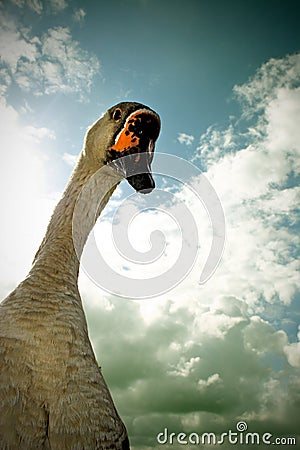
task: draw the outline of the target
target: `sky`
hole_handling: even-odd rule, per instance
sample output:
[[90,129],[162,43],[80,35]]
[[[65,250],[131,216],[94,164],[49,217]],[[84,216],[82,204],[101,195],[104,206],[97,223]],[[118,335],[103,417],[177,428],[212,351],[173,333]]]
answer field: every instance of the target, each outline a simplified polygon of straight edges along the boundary
[[[158,204],[153,203],[156,193],[150,194],[145,206],[125,181],[121,183],[96,226],[94,234],[99,251],[113,270],[132,279],[156,279],[168,271],[174,283],[167,292],[158,292],[154,298],[134,300],[118,297],[114,291],[107,292],[84,270],[80,271],[79,283],[93,346],[119,412],[127,426],[133,450],[183,448],[179,441],[159,443],[156,436],[166,428],[174,435],[211,432],[219,436],[244,421],[250,432],[271,433],[273,438],[296,437],[300,448],[299,422],[300,396],[299,176],[300,130],[300,59],[299,2],[293,1],[146,0],[77,1],[65,0],[9,0],[0,2],[0,125],[1,131],[0,172],[1,231],[0,292],[2,299],[26,276],[53,209],[60,197],[80,151],[86,130],[107,108],[120,101],[138,101],[151,107],[161,115],[162,130],[156,146],[158,166],[156,175]],[[204,179],[222,206],[226,224],[226,243],[219,265],[206,284],[199,284],[199,277],[206,261],[214,234],[211,218],[196,193]],[[131,220],[128,232],[130,244],[141,253],[149,251],[149,236],[158,229],[165,240],[155,261],[146,265],[123,261],[111,242],[112,219],[116,210],[119,222]],[[176,182],[166,173],[159,175],[159,155],[164,153],[182,159]],[[197,254],[183,278],[172,271],[187,246],[197,248]],[[188,179],[188,163],[193,165],[196,175]],[[184,448],[196,448],[191,441]],[[211,448],[207,442],[198,448]]]

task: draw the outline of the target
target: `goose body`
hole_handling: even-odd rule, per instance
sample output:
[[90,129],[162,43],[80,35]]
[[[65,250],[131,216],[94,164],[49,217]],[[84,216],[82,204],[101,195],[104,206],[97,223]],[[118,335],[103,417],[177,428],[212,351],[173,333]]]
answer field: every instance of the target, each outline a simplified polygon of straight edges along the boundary
[[[143,104],[124,102],[113,107],[88,130],[83,149],[62,198],[55,209],[51,219],[44,239],[36,255],[30,273],[1,304],[0,311],[0,450],[29,450],[40,449],[63,450],[125,450],[130,448],[125,426],[119,416],[92,349],[77,283],[80,255],[75,251],[72,233],[72,220],[76,201],[83,187],[100,168],[110,163],[118,170],[104,171],[91,185],[91,196],[83,211],[80,229],[81,250],[97,218],[91,211],[96,206],[99,215],[122,177],[126,177],[133,187],[144,192],[149,192],[154,186],[150,168],[154,143],[158,136],[160,124],[158,115]],[[131,164],[139,164],[138,153],[146,155],[146,163],[136,176],[133,167],[121,161],[124,155],[134,155]],[[100,198],[102,204],[96,205]]]

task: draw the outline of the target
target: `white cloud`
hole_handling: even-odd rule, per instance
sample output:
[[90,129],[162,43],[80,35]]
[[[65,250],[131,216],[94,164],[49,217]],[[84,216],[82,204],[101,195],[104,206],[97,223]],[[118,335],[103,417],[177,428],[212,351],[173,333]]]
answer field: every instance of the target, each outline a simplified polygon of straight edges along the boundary
[[232,124],[227,129],[223,130],[219,130],[209,127],[206,131],[200,138],[200,143],[198,147],[197,145],[196,152],[197,152],[194,158],[196,162],[200,157],[202,162],[205,162],[206,165],[210,165],[221,158],[224,151],[236,150],[237,143],[235,142],[236,138]]
[[34,11],[38,14],[41,14],[43,10],[43,6],[41,1],[39,0],[27,0],[26,5],[27,5]]
[[[170,268],[178,258],[181,248],[180,230],[178,228],[178,224],[173,220],[172,215],[176,216],[176,207],[168,209],[167,215],[162,211],[158,211],[145,213],[134,205],[136,204],[143,208],[143,198],[140,203],[137,195],[126,203],[122,203],[122,207],[115,217],[117,225],[113,227],[110,219],[106,220],[100,220],[94,229],[95,233],[95,238],[102,255],[110,268],[124,276],[130,276],[136,279],[145,279],[159,276]],[[128,243],[130,247],[135,257],[130,258],[125,249],[127,248],[124,239],[117,247],[115,239],[121,233],[126,224],[129,217],[131,218],[128,233]],[[146,265],[137,263],[139,260],[139,251],[141,256],[151,249],[154,245],[154,259]],[[163,229],[166,237],[166,242],[161,246],[159,238],[151,241],[152,233],[158,229]],[[109,237],[103,242],[103,235]],[[117,207],[121,205],[116,202]],[[124,258],[124,253],[127,258]],[[156,259],[160,256],[159,260]]]
[[62,158],[64,162],[65,162],[72,167],[75,166],[76,162],[78,158],[78,155],[76,155],[65,152]]
[[[202,313],[200,309],[191,313],[184,307],[174,311],[172,300],[166,303],[160,302],[160,316],[146,327],[141,319],[141,307],[145,302],[137,303],[111,300],[115,308],[102,307],[100,301],[91,307],[86,303],[91,335],[116,401],[128,418],[129,431],[134,440],[134,447],[141,448],[139,430],[143,416],[148,424],[143,427],[143,435],[151,439],[156,422],[166,424],[170,429],[187,431],[204,430],[223,430],[231,427],[240,419],[247,420],[250,429],[254,431],[267,430],[271,432],[285,430],[288,425],[295,433],[298,424],[295,415],[297,405],[294,396],[297,391],[294,379],[298,373],[292,368],[287,368],[283,349],[288,337],[280,330],[276,330],[269,324],[258,317],[250,317],[242,302],[232,298],[220,303],[211,314],[218,318],[219,311],[226,310],[228,314],[244,320],[232,325],[229,332],[221,338],[215,334],[206,335],[200,324],[195,324],[195,315],[199,319]],[[274,368],[282,358],[283,370],[277,372]],[[114,359],[104,351],[107,347],[114,351]],[[210,325],[218,329],[218,322]],[[130,421],[133,416],[138,420]]]
[[200,357],[192,357],[188,360],[186,361],[184,357],[181,357],[178,363],[174,369],[168,371],[169,374],[173,376],[186,377],[188,377],[195,369],[200,360]]
[[234,86],[234,91],[241,102],[244,106],[244,113],[248,116],[265,109],[269,103],[277,97],[278,91],[282,88],[286,88],[290,89],[295,87],[299,83],[300,73],[300,54],[296,53],[285,57],[276,59],[272,58],[269,60],[259,68],[249,82],[239,86],[238,85]]
[[7,69],[3,68],[1,69],[0,70],[0,95],[4,97],[7,92],[7,90],[11,83],[11,78]]
[[248,348],[260,354],[269,352],[273,352],[277,354],[283,354],[283,350],[288,341],[286,333],[281,330],[276,331],[268,322],[262,319],[258,316],[252,316],[249,323],[243,332],[245,345]]
[[35,61],[38,55],[38,51],[36,43],[34,41],[24,37],[17,29],[14,23],[8,19],[8,21],[3,15],[0,19],[0,48],[1,58],[3,61],[14,74],[17,70],[17,65],[21,58],[23,58],[31,63]]
[[191,146],[194,140],[194,136],[184,133],[179,133],[177,139],[180,144],[184,144],[188,146]]
[[74,10],[73,17],[76,22],[83,22],[84,18],[85,18],[86,14],[85,10],[83,8],[79,8]]
[[[42,45],[41,50],[44,58],[40,61],[39,67],[42,73],[44,89],[46,93],[53,93],[61,91],[67,93],[76,92],[80,94],[81,101],[85,99],[85,94],[90,91],[93,77],[99,71],[99,62],[96,57],[91,56],[85,51],[80,48],[78,42],[72,40],[71,34],[68,28],[59,27],[54,29],[49,29],[47,33],[42,37]],[[27,68],[24,69],[26,74]]]
[[198,388],[202,390],[207,388],[208,387],[213,385],[216,383],[220,383],[221,381],[220,377],[218,373],[216,373],[210,376],[209,376],[207,380],[200,379],[198,382]]
[[48,11],[56,14],[62,11],[67,8],[68,4],[66,0],[49,0],[45,2],[41,0],[11,0],[12,2],[20,8],[27,8],[27,7],[32,10],[39,15]]
[[38,14],[41,14],[43,10],[43,6],[42,1],[38,0],[11,0],[12,2],[20,8],[28,7],[32,10]]
[[299,324],[298,338],[298,342],[294,343],[288,344],[284,347],[284,351],[287,357],[288,361],[290,365],[296,368],[300,368],[300,326]]
[[[221,265],[214,277],[215,282],[204,288],[205,295],[217,295],[221,291],[227,295],[242,296],[254,309],[263,307],[260,296],[270,303],[280,301],[285,304],[290,304],[299,288],[298,272],[300,263],[295,255],[295,249],[299,243],[299,236],[293,226],[298,220],[297,206],[300,192],[299,188],[293,181],[293,177],[299,170],[300,137],[299,132],[300,115],[299,88],[297,88],[299,55],[295,55],[284,60],[272,61],[272,69],[269,74],[263,70],[264,76],[263,80],[256,75],[250,83],[239,87],[240,94],[246,93],[252,113],[256,107],[260,114],[255,125],[240,135],[237,125],[231,124],[226,131],[209,128],[201,138],[197,156],[207,167],[206,174],[219,194],[225,212],[227,225],[227,244]],[[273,72],[281,72],[281,67],[289,68],[282,80],[277,77],[273,78]],[[261,100],[266,84],[268,88],[268,95]],[[254,102],[258,94],[258,104]]]
[[199,332],[207,337],[210,336],[224,339],[229,330],[233,328],[237,324],[244,322],[245,319],[241,317],[231,317],[225,314],[221,313],[216,313],[213,307],[195,318],[194,325],[199,328]]
[[11,19],[3,16],[1,20],[0,37],[0,49],[2,57],[2,91],[5,92],[11,81],[15,82],[23,89],[36,95],[49,94],[60,92],[76,94],[81,101],[86,101],[92,85],[93,78],[99,71],[100,64],[98,59],[80,47],[79,43],[72,38],[71,31],[66,27],[49,28],[42,36],[32,36],[30,30],[21,27]]
[[282,88],[278,90],[276,98],[271,101],[266,108],[267,130],[267,140],[266,142],[268,150],[276,158],[278,165],[282,166],[283,170],[290,171],[292,167],[294,172],[298,174],[300,167],[300,130],[297,122],[300,120],[300,87],[294,89]]
[[55,132],[45,127],[41,127],[37,128],[32,126],[24,126],[23,130],[24,128],[25,135],[30,136],[36,143],[40,143],[41,139],[48,138],[54,140],[55,138]]

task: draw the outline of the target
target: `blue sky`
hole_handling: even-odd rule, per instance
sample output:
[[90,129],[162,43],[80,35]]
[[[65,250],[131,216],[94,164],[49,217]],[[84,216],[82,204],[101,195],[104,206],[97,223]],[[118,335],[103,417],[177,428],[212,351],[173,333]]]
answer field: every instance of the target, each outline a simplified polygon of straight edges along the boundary
[[[187,206],[198,226],[200,253],[191,273],[175,288],[155,299],[144,301],[122,300],[100,289],[82,271],[80,283],[94,348],[119,410],[128,427],[133,449],[160,448],[155,436],[166,427],[175,432],[223,432],[245,419],[251,431],[268,432],[281,436],[299,436],[300,355],[299,264],[299,185],[300,57],[299,6],[296,1],[271,1],[113,0],[108,2],[55,0],[11,0],[0,2],[1,178],[1,267],[0,290],[3,298],[25,276],[47,225],[50,215],[64,188],[81,147],[86,130],[107,108],[120,101],[139,101],[155,109],[161,116],[163,128],[155,150],[176,155],[193,162],[213,186],[222,204],[226,219],[226,247],[219,268],[207,284],[199,286],[198,281],[211,238],[210,224],[204,209],[198,202],[189,186],[177,186],[169,216],[161,212],[144,214],[131,234],[140,250],[145,248],[145,236],[158,229],[165,233],[167,244],[163,257],[154,268],[148,267],[147,277],[164,272],[178,256],[179,233],[170,217],[178,214],[180,202]],[[102,252],[116,270],[124,271],[124,264],[116,258],[111,246],[102,237],[110,233],[110,214],[105,214],[94,232]],[[124,181],[106,210],[111,213],[132,192]],[[133,277],[143,277],[143,269],[130,267],[127,271]],[[165,448],[182,448],[178,443]]]

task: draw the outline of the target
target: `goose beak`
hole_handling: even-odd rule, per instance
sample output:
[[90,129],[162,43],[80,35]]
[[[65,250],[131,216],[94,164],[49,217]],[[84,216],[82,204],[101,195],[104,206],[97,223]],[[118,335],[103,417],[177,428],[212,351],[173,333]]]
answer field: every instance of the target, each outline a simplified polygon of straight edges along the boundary
[[160,120],[158,115],[150,110],[144,109],[140,109],[129,115],[122,129],[116,137],[115,142],[108,150],[111,156],[112,164],[122,175],[136,191],[145,194],[150,193],[155,187],[155,183],[151,171],[151,164],[153,159],[155,143],[158,137],[160,129]]
[[125,164],[125,177],[131,186],[138,192],[145,194],[150,193],[155,187],[155,182],[152,175],[151,167],[151,163],[153,158],[154,142],[150,139],[148,149],[145,153],[141,151],[129,156]]

